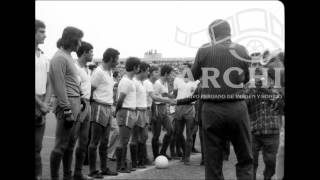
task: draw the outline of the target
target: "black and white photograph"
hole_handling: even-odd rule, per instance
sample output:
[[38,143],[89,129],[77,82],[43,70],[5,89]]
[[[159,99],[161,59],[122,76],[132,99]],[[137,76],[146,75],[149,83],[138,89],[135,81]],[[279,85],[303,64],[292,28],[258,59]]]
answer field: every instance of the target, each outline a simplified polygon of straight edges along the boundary
[[202,180],[281,180],[285,177],[284,165],[285,153],[285,51],[285,5],[280,1],[72,1],[55,1],[35,0],[35,7],[35,180],[65,180],[128,179],[151,180],[161,179]]

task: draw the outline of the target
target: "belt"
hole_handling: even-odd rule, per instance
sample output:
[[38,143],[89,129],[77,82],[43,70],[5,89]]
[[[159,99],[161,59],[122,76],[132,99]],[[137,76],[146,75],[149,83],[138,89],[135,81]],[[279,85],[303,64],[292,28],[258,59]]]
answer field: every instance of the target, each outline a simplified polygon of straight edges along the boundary
[[191,104],[180,105],[176,105],[176,107],[181,106],[194,106],[194,104],[193,104],[189,103]]
[[144,108],[138,107],[135,109],[138,111],[145,111],[149,108]]
[[164,103],[160,103],[162,104],[156,104],[154,105],[160,106],[167,105]]
[[133,108],[129,108],[123,107],[121,109],[132,111],[135,111],[137,109]]
[[113,105],[111,104],[110,104],[98,102],[94,100],[93,101],[93,102],[103,106],[111,107]]
[[68,96],[68,98],[80,98],[80,96]]
[[202,100],[203,102],[216,103],[222,103],[235,102],[239,102],[245,100],[243,99],[221,99],[219,100]]
[[83,101],[84,99],[84,101],[89,103],[90,101],[90,100],[86,98],[82,98]]

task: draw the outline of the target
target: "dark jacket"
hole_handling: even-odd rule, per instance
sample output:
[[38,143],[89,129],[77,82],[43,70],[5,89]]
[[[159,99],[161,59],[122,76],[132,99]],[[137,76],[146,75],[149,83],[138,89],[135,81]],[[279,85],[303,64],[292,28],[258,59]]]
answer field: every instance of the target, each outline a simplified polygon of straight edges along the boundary
[[[247,52],[246,48],[244,46],[234,43],[227,37],[230,36],[230,28],[227,23],[223,23],[214,28],[215,40],[225,40],[221,42],[212,41],[212,44],[206,44],[201,47],[198,51],[196,56],[195,61],[191,69],[193,75],[195,80],[199,79],[202,76],[206,76],[202,72],[202,68],[216,68],[219,72],[219,76],[215,79],[220,87],[213,85],[211,81],[208,82],[208,87],[202,87],[201,90],[202,95],[200,99],[211,101],[224,101],[231,100],[244,99],[240,96],[243,92],[243,88],[237,88],[229,87],[224,80],[223,76],[226,71],[230,68],[238,68],[243,72],[240,74],[236,71],[232,71],[229,75],[230,82],[237,85],[243,83],[249,82],[249,65],[248,61],[251,59]],[[213,71],[209,71],[208,74],[210,76],[217,75]],[[246,61],[240,60],[239,57],[248,60]]]

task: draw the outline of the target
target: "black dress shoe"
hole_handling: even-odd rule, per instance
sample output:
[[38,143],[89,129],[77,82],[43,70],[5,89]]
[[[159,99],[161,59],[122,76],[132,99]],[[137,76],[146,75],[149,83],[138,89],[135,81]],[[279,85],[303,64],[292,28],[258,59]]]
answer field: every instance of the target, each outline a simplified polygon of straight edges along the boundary
[[180,157],[176,156],[171,156],[172,159],[177,160],[182,159]]
[[91,180],[94,178],[89,178],[82,175],[74,175],[73,178],[73,180]]
[[160,154],[164,156],[169,160],[173,160],[172,159],[169,155],[165,154]]
[[103,179],[104,177],[99,171],[95,171],[91,173],[88,175],[88,176],[92,178],[99,179]]
[[100,173],[103,175],[110,176],[114,176],[118,175],[118,173],[110,170],[109,168],[108,168]]

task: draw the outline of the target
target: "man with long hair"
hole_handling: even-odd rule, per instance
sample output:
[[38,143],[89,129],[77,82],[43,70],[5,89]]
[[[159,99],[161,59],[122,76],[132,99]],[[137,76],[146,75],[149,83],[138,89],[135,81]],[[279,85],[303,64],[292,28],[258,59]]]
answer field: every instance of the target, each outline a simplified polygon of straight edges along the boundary
[[83,36],[83,32],[79,29],[74,27],[66,27],[63,31],[62,36],[58,42],[60,48],[58,50],[54,55],[50,63],[50,69],[49,73],[56,101],[56,107],[54,111],[57,119],[55,145],[51,153],[50,158],[51,180],[59,180],[59,170],[61,161],[63,161],[64,176],[64,180],[72,179],[72,174],[70,169],[72,162],[73,148],[70,142],[73,130],[73,126],[79,115],[81,102],[80,97],[81,90],[78,76],[78,72],[70,52],[76,52],[81,45],[81,40]]

